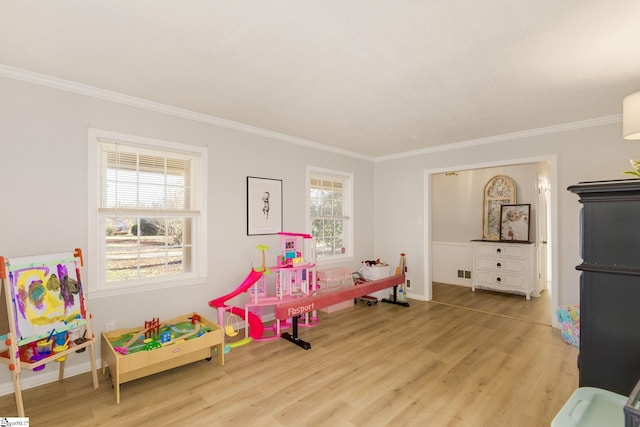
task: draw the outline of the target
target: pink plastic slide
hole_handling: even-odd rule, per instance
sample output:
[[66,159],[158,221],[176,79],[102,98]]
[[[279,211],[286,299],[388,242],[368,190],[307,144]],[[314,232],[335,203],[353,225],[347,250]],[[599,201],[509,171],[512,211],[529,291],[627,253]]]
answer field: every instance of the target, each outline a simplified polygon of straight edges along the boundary
[[256,340],[262,337],[264,329],[261,319],[256,314],[249,312],[248,314],[248,318],[245,318],[245,310],[241,308],[227,306],[225,302],[241,293],[248,291],[250,287],[256,283],[263,275],[263,271],[256,271],[254,268],[245,279],[235,290],[228,294],[218,298],[209,301],[209,305],[217,309],[221,308],[231,312],[231,313],[240,317],[248,323],[249,327],[249,335]]

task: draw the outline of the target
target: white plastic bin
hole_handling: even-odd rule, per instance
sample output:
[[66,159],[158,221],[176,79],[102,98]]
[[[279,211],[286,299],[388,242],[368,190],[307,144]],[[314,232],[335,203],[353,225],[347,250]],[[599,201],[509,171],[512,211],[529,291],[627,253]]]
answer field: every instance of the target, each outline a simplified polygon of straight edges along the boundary
[[[364,279],[371,281],[385,278],[391,276],[389,265],[381,265],[367,266],[363,265],[360,269],[359,272]],[[389,288],[372,293],[371,295],[379,299],[389,298],[390,292]]]
[[590,387],[579,387],[572,395],[569,399],[563,406],[551,423],[551,427],[625,427],[624,405],[627,401],[627,397],[602,389]]

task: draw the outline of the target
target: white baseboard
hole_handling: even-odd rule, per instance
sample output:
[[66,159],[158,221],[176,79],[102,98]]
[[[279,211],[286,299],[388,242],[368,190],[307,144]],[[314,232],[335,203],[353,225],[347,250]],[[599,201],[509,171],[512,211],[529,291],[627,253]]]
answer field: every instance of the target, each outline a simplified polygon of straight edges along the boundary
[[410,292],[407,292],[407,298],[410,299],[422,301],[427,301],[427,300],[424,295],[418,294],[414,294]]

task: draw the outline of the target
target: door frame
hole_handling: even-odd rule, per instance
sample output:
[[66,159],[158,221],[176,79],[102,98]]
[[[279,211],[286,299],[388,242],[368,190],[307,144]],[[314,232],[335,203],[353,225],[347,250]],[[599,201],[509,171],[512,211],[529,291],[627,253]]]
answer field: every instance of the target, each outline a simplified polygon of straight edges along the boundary
[[550,238],[548,242],[547,249],[551,251],[551,277],[548,290],[551,296],[551,310],[549,314],[552,326],[558,328],[558,321],[555,315],[558,304],[558,249],[558,183],[558,162],[557,155],[549,155],[526,158],[498,160],[494,162],[484,163],[473,163],[457,165],[445,168],[430,169],[424,170],[424,192],[423,205],[424,219],[424,253],[425,257],[423,277],[425,277],[424,300],[432,301],[432,224],[431,199],[432,195],[431,184],[431,178],[433,174],[497,167],[544,162],[548,164],[550,169],[550,181],[549,186],[551,193],[548,210],[551,218],[547,218],[548,234]]

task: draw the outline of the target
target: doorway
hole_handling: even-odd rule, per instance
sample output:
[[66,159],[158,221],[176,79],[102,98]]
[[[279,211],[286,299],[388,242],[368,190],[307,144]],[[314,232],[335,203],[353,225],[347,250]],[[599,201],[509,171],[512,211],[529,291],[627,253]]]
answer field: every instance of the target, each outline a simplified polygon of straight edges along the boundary
[[[434,251],[434,240],[437,246],[438,242],[434,237],[434,229],[439,224],[434,224],[433,199],[434,190],[432,186],[435,175],[444,173],[451,174],[484,169],[531,165],[535,164],[542,170],[546,170],[544,179],[538,179],[537,185],[538,191],[535,202],[538,207],[534,218],[535,224],[535,234],[533,228],[531,236],[536,245],[537,261],[536,265],[540,267],[538,278],[539,282],[538,289],[544,289],[543,296],[551,302],[547,305],[548,315],[544,323],[557,327],[557,320],[555,314],[558,299],[556,289],[558,271],[557,266],[557,251],[556,247],[557,237],[557,156],[546,156],[540,157],[499,161],[491,163],[460,165],[444,169],[425,170],[424,181],[425,196],[424,200],[425,232],[424,240],[425,266],[424,276],[426,281],[424,300],[433,300],[434,293],[433,288],[434,257],[437,257],[437,247]],[[469,240],[482,237],[481,230],[478,235],[473,236]],[[473,262],[469,254],[469,263]]]

